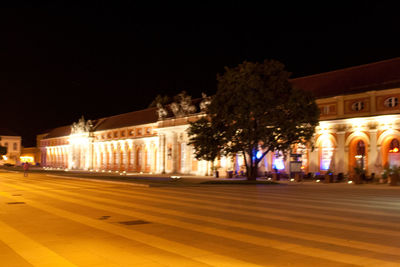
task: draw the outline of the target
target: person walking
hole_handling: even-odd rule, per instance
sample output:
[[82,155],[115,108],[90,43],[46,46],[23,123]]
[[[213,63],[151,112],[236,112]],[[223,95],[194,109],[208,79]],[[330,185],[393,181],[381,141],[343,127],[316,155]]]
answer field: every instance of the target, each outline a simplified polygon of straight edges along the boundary
[[27,177],[28,176],[29,164],[28,162],[25,162],[23,166],[24,172],[24,177]]

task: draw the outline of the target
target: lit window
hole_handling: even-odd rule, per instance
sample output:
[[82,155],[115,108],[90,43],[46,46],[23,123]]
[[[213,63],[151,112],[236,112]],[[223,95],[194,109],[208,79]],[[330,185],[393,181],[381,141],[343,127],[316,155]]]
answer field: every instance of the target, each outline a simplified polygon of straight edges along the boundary
[[384,102],[384,105],[387,107],[396,107],[398,104],[398,98],[396,97],[391,97],[387,98]]
[[118,132],[114,132],[114,138],[117,138],[118,136]]
[[352,104],[352,110],[355,111],[360,111],[364,109],[364,103],[361,101],[357,101],[359,102],[356,102]]

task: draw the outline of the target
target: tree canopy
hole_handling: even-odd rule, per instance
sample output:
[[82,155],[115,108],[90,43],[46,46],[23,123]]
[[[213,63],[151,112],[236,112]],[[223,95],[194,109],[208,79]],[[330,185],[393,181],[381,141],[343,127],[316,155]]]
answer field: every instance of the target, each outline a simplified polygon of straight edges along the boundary
[[306,144],[311,138],[318,123],[319,111],[314,99],[310,94],[293,87],[289,80],[290,73],[285,70],[283,64],[274,60],[266,60],[262,63],[244,62],[236,67],[232,68],[225,67],[225,74],[217,76],[218,86],[217,92],[207,110],[207,124],[204,120],[198,124],[192,123],[189,130],[190,142],[194,145],[196,157],[201,158],[205,155],[212,143],[201,142],[212,137],[222,155],[232,155],[238,153],[242,153],[246,160],[247,175],[248,179],[255,179],[258,171],[258,164],[269,151],[287,151],[293,144]]

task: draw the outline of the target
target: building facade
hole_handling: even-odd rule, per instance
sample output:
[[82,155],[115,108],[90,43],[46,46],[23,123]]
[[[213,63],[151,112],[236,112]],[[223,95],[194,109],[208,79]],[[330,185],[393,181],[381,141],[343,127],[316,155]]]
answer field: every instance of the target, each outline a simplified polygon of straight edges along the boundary
[[15,165],[19,164],[19,160],[21,149],[21,136],[19,136],[7,130],[1,129],[0,132],[0,142],[1,146],[7,147],[7,153],[0,161],[2,164],[6,164],[6,163]]
[[[313,146],[295,146],[292,152],[300,154],[303,173],[324,173],[330,170],[336,173],[352,174],[355,167],[360,167],[370,174],[375,173],[378,177],[386,165],[400,165],[400,58],[388,60],[341,70],[293,79],[293,85],[314,94],[321,112],[320,121],[313,139]],[[210,99],[205,96],[199,100],[193,101],[182,95],[181,100],[172,104],[167,108],[160,106],[153,108],[90,121],[82,119],[70,126],[60,127],[41,135],[39,142],[42,166],[69,169],[124,172],[151,173],[174,173],[198,175],[211,175],[211,163],[196,160],[193,155],[193,149],[188,143],[187,129],[190,122],[204,116],[204,110]],[[289,161],[277,153],[269,153],[260,164],[260,172],[279,170],[283,172],[290,172]],[[244,170],[243,156],[235,155],[228,158],[219,158],[216,164],[222,172]]]

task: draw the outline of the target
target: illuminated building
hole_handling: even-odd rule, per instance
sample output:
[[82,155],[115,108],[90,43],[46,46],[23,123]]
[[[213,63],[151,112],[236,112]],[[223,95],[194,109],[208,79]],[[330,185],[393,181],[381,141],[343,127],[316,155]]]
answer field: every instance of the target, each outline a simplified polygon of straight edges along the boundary
[[21,137],[10,131],[5,129],[0,129],[0,142],[1,146],[7,147],[7,153],[0,161],[3,164],[7,163],[12,164],[18,164],[19,162],[20,153],[21,149]]
[[[301,155],[302,164],[301,168],[304,172],[323,173],[329,169],[336,173],[351,173],[357,165],[370,173],[381,174],[384,165],[400,165],[400,102],[400,57],[390,60],[314,75],[293,79],[293,85],[313,93],[317,98],[317,103],[321,111],[320,122],[313,140],[315,147],[296,146],[293,152]],[[176,173],[202,175],[210,173],[211,163],[196,160],[193,156],[193,148],[189,146],[186,131],[189,122],[195,120],[204,115],[202,111],[209,99],[205,97],[201,100],[192,102],[184,99],[165,108],[161,107],[153,108],[90,121],[81,120],[73,125],[57,128],[41,136],[40,144],[42,165],[70,169],[106,171],[118,171],[152,173]],[[260,172],[278,170],[289,172],[289,164],[278,152],[267,154],[260,164]],[[243,170],[243,156],[237,155],[232,159],[220,158],[217,163],[221,170]]]

